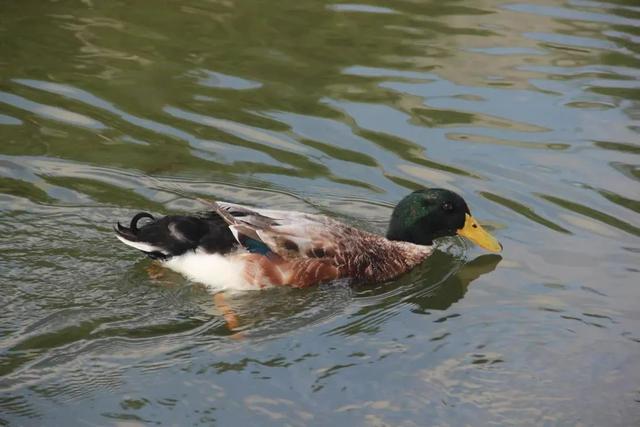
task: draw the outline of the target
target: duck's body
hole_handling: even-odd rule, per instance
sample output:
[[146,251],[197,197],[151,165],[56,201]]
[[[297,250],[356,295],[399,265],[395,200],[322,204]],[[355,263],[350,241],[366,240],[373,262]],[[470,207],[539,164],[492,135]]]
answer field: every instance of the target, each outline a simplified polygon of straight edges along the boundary
[[[118,238],[124,243],[141,250],[170,268],[196,281],[215,288],[252,289],[284,285],[303,287],[338,279],[347,279],[362,282],[377,282],[387,280],[411,269],[423,261],[432,251],[432,247],[391,240],[344,224],[327,216],[276,210],[262,210],[218,201],[213,211],[201,216],[168,216],[139,228],[134,222],[129,229],[121,226],[116,229]],[[138,215],[135,222],[148,215]]]
[[[400,210],[416,216],[415,221],[409,221],[397,211],[410,195],[397,206],[387,237],[367,232],[342,223],[326,216],[278,210],[257,209],[224,202],[210,203],[211,211],[199,216],[167,216],[157,220],[147,213],[141,213],[132,218],[130,227],[116,226],[117,237],[124,243],[142,251],[172,269],[196,281],[217,289],[258,289],[270,286],[283,286],[303,287],[339,279],[367,283],[381,282],[395,277],[412,269],[426,259],[433,252],[432,237],[438,237],[438,232],[406,238],[415,233],[412,228],[423,219],[415,214],[419,206],[412,202]],[[139,228],[136,223],[145,216],[153,221]],[[467,211],[466,204],[456,195],[464,206],[459,207]]]

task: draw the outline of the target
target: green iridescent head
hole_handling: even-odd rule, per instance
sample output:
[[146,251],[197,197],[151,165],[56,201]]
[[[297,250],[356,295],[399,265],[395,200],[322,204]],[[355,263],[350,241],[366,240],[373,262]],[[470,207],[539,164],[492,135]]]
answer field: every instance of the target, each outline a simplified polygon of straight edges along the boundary
[[410,194],[400,201],[393,212],[386,237],[391,240],[398,240],[423,245],[431,245],[434,239],[441,237],[459,235],[463,236],[489,251],[498,252],[503,248],[499,242],[481,227],[471,215],[468,207],[464,199],[454,192],[444,189],[435,188],[418,190]]

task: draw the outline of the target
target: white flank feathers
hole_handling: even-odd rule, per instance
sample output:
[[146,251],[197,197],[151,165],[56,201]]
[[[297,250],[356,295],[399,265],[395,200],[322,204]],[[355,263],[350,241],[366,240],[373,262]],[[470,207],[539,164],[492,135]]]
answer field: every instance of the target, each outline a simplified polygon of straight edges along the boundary
[[191,280],[201,283],[216,290],[227,289],[239,290],[260,289],[256,285],[252,285],[246,281],[243,274],[244,268],[244,262],[241,257],[206,253],[200,250],[194,252],[190,251],[182,255],[172,257],[163,263],[163,265],[185,276]]

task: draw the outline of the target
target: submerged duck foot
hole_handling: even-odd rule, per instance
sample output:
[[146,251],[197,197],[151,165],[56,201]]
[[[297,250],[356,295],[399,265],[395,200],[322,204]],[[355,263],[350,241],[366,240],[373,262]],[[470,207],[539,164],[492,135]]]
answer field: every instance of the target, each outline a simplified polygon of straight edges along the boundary
[[221,292],[214,295],[213,299],[216,307],[222,314],[225,320],[227,328],[231,331],[238,328],[239,324],[238,318],[234,311],[227,303],[225,299],[224,293]]
[[150,279],[154,280],[158,280],[163,278],[165,276],[166,270],[160,265],[155,262],[153,262],[153,263],[146,267],[145,269]]

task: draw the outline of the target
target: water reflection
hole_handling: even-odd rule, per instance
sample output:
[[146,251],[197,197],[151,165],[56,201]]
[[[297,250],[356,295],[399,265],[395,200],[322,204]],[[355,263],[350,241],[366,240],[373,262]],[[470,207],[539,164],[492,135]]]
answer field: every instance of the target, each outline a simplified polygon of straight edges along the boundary
[[353,335],[363,333],[375,334],[386,320],[396,315],[409,306],[412,312],[420,314],[430,314],[434,311],[443,311],[464,297],[470,284],[481,276],[493,272],[502,259],[501,255],[485,254],[467,262],[463,261],[460,257],[446,252],[437,251],[420,267],[395,281],[392,285],[360,288],[354,298],[362,300],[358,304],[362,306],[357,312],[350,316],[351,320],[340,326],[328,332],[332,335]]
[[470,261],[464,263],[456,273],[448,277],[430,293],[417,294],[409,298],[407,301],[416,305],[413,311],[417,313],[427,314],[434,310],[438,310],[442,311],[446,310],[453,304],[463,298],[472,282],[482,276],[490,273],[494,271],[502,259],[501,256],[493,254],[481,255]]

